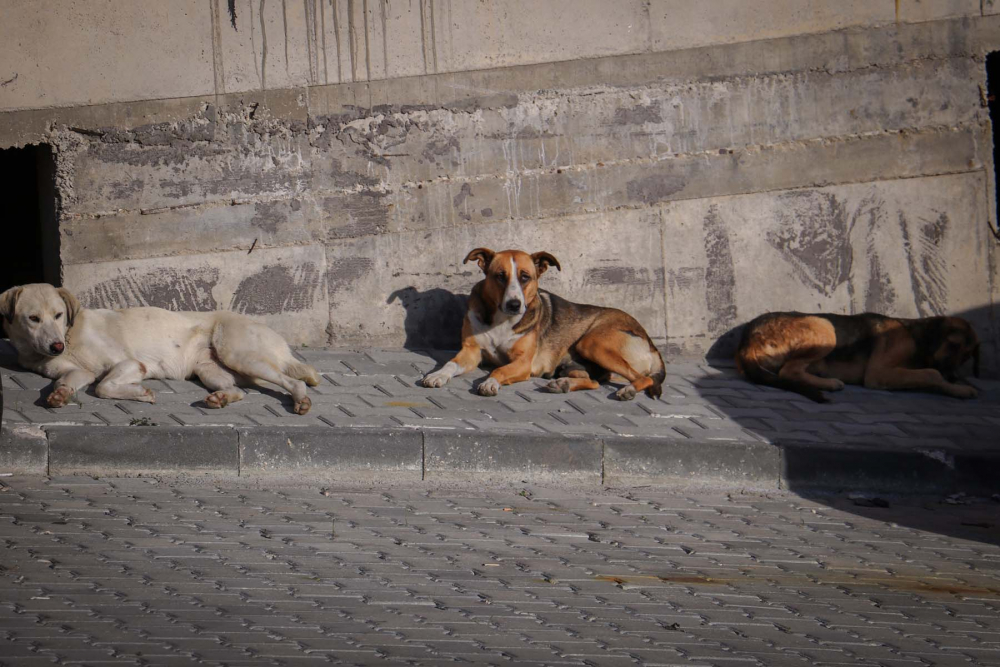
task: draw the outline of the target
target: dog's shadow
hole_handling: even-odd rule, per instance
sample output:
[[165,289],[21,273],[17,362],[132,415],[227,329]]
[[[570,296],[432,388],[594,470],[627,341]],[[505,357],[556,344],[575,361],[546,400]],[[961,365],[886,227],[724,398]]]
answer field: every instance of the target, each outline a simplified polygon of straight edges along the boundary
[[460,295],[442,288],[434,288],[421,291],[412,285],[395,291],[390,294],[386,303],[391,304],[398,301],[405,311],[403,327],[405,335],[403,347],[409,350],[423,352],[447,350],[456,350],[460,347],[462,323],[466,311],[468,295]]

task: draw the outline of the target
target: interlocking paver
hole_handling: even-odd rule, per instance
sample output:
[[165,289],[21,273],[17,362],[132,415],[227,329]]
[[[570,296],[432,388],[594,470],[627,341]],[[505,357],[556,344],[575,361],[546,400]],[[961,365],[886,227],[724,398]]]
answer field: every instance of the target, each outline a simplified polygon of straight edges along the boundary
[[842,498],[807,500],[787,495],[678,495],[640,488],[624,492],[531,489],[525,497],[513,489],[393,489],[359,493],[305,486],[258,488],[231,481],[204,485],[148,479],[5,478],[0,484],[0,515],[8,518],[0,564],[0,664],[33,665],[45,656],[67,662],[177,664],[192,662],[319,664],[327,659],[355,664],[400,660],[417,666],[461,660],[479,664],[533,664],[849,665],[995,664],[1000,623],[1000,552],[995,501],[984,499],[954,506],[940,500],[894,501],[890,508],[861,508]]

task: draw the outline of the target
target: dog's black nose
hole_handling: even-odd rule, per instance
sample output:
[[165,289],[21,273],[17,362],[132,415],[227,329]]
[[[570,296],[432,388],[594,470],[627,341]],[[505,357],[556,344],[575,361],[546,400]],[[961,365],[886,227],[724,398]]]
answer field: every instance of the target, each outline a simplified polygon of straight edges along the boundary
[[505,310],[510,313],[514,313],[519,311],[521,306],[520,300],[516,299],[509,299],[505,304]]
[[53,354],[57,355],[62,353],[64,349],[64,343],[60,342],[55,342],[50,345],[50,350]]

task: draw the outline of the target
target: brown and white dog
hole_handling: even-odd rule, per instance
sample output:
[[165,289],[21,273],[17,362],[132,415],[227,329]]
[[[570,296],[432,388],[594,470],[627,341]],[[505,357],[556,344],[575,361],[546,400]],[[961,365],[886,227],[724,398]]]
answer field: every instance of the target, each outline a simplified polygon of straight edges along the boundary
[[737,369],[749,381],[797,392],[817,402],[826,402],[822,391],[839,391],[847,384],[859,384],[872,389],[918,389],[934,391],[958,398],[973,398],[978,394],[974,386],[955,384],[957,369],[972,358],[974,376],[979,374],[980,343],[974,329],[966,320],[956,317],[932,317],[916,319],[893,318],[871,313],[851,315],[778,312],[761,315],[745,326],[736,356]]
[[616,373],[629,383],[615,394],[621,400],[629,400],[644,389],[651,398],[661,396],[665,367],[661,355],[639,322],[621,310],[569,302],[538,287],[538,279],[551,265],[561,270],[558,260],[547,252],[526,253],[518,250],[495,251],[479,247],[469,253],[463,263],[476,260],[486,276],[472,290],[462,331],[462,347],[459,353],[442,368],[427,375],[421,382],[427,387],[442,387],[453,377],[475,369],[483,359],[497,366],[478,388],[478,393],[485,396],[496,396],[501,386],[523,381],[533,377],[555,378],[543,389],[557,393],[599,388],[599,382]]

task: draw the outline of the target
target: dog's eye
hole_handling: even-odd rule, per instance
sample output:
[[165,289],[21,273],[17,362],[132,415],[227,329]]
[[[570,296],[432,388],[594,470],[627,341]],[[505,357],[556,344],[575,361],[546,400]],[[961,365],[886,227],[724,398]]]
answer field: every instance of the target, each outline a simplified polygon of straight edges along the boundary
[[521,275],[520,273],[520,280],[523,284],[524,283],[528,282],[530,279],[530,275],[526,273],[522,273]]
[[500,282],[506,282],[507,278],[506,274],[504,272],[500,272],[496,274],[496,279]]
[[31,315],[33,316],[29,316],[29,319],[31,322],[38,323],[40,322],[40,318],[37,316]]
[[61,311],[60,313],[55,313],[54,319],[58,320],[61,319],[62,315]]

